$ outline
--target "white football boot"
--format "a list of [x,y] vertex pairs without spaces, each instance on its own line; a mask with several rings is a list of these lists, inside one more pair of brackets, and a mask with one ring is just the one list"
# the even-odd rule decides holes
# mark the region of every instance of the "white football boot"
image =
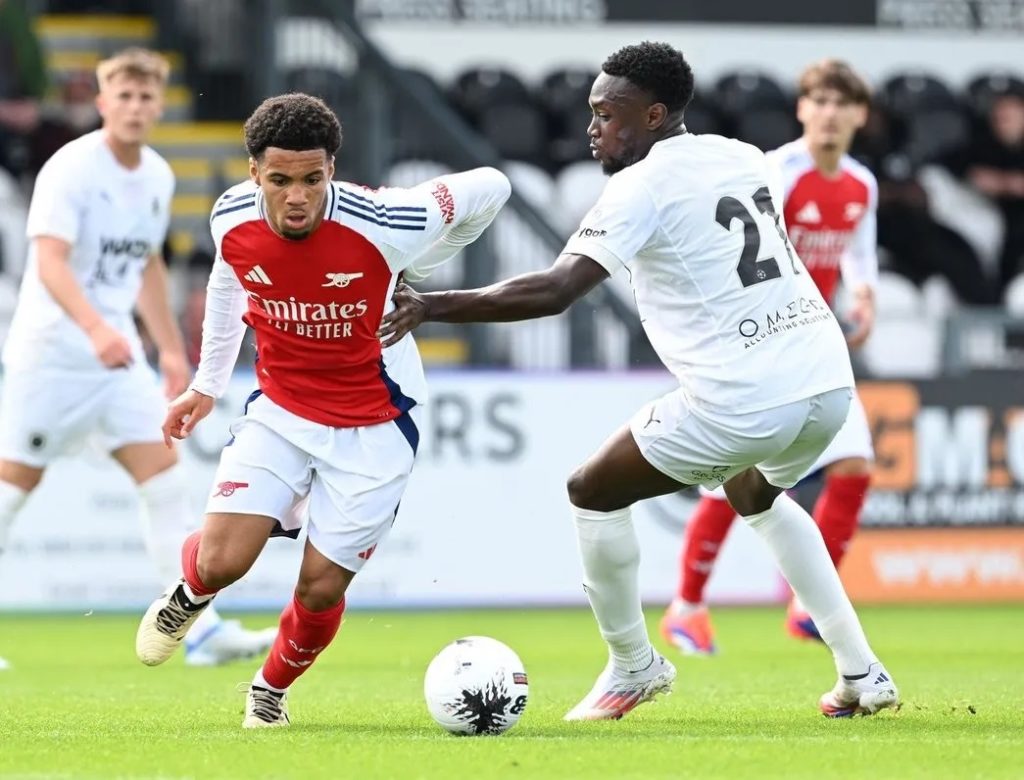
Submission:
[[195,641],[190,633],[185,638],[185,664],[191,666],[217,666],[241,659],[249,658],[263,654],[272,646],[277,634],[277,627],[255,630],[245,629],[238,620],[223,620],[213,626]]
[[0,671],[6,670],[10,669],[10,665],[8,661],[0,656]]
[[897,706],[899,702],[899,693],[890,676],[880,662],[870,664],[867,674],[853,679],[847,676],[841,676],[833,689],[822,696],[819,702],[819,707],[823,714],[830,718],[849,717],[856,715],[872,715],[882,709]]
[[653,700],[657,695],[670,692],[676,676],[676,669],[671,663],[655,651],[649,668],[634,672],[624,672],[616,670],[610,661],[587,696],[564,716],[565,721],[619,719],[639,705]]
[[173,583],[150,605],[140,623],[136,638],[136,654],[141,662],[152,667],[161,664],[171,657],[181,643],[182,639],[199,616],[214,599],[209,599],[201,604],[195,604],[186,596],[184,579],[180,579]]
[[243,728],[263,728],[286,727],[290,725],[287,702],[287,693],[279,693],[254,685],[248,687]]

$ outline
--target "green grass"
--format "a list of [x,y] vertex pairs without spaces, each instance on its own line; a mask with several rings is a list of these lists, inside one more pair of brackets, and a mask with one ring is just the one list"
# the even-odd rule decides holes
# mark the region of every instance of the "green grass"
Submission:
[[[157,670],[142,667],[133,656],[134,619],[124,616],[0,616],[0,649],[16,667],[0,675],[0,777],[133,778],[488,778],[755,778],[958,778],[1024,778],[1024,608],[866,608],[862,614],[870,636],[903,690],[904,707],[872,718],[830,721],[817,714],[816,698],[834,682],[830,658],[821,647],[794,642],[782,634],[780,610],[732,609],[715,613],[723,653],[716,659],[677,659],[680,674],[675,693],[614,723],[566,724],[560,718],[587,690],[605,661],[590,614],[583,611],[517,611],[414,613],[349,613],[337,641],[292,689],[290,729],[247,733],[240,728],[243,698],[233,687],[251,677],[254,662],[215,669],[187,669],[178,657]],[[520,652],[530,675],[531,697],[522,722],[503,737],[448,737],[431,722],[422,701],[422,675],[432,655],[449,640],[467,634],[495,635]],[[653,633],[659,611],[647,610]]]

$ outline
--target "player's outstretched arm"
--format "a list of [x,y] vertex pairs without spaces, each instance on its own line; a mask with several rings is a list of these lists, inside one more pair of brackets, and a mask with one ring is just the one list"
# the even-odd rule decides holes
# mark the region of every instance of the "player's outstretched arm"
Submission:
[[130,365],[132,361],[131,347],[125,336],[108,324],[86,297],[70,266],[71,244],[63,239],[46,235],[39,235],[34,238],[40,281],[54,300],[75,323],[88,335],[98,358],[107,368],[118,368]]
[[608,271],[599,263],[584,255],[563,253],[551,267],[543,271],[520,275],[484,288],[421,294],[403,284],[397,288],[394,296],[395,310],[385,316],[378,334],[384,347],[391,346],[424,321],[435,321],[459,323],[478,322],[507,322],[533,319],[562,313],[574,302],[585,295],[609,276]]

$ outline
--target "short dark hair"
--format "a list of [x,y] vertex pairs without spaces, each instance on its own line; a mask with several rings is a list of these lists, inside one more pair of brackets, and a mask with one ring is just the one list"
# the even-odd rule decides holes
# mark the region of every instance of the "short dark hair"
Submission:
[[246,149],[252,158],[259,158],[269,146],[294,151],[303,151],[323,148],[329,157],[334,155],[341,145],[342,137],[341,125],[336,115],[321,99],[302,93],[291,93],[265,99],[249,117],[244,126],[244,136]]
[[867,84],[846,62],[836,59],[825,59],[808,66],[802,73],[799,80],[799,96],[806,96],[816,89],[834,89],[853,104],[866,105],[870,104],[870,89]]
[[668,44],[646,41],[639,44],[623,47],[607,58],[601,68],[609,76],[623,77],[639,88],[649,93],[656,102],[663,103],[671,113],[683,110],[691,99],[694,91],[694,79],[692,70],[681,52]]

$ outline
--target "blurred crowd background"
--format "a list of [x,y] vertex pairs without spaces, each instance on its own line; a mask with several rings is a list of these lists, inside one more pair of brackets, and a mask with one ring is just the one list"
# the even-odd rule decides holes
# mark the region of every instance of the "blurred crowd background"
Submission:
[[[814,58],[842,56],[867,76],[874,90],[870,119],[852,151],[880,180],[878,236],[882,269],[876,334],[855,360],[863,377],[924,378],[979,369],[1018,371],[1024,368],[1024,14],[1023,4],[910,0],[862,0],[837,7],[791,0],[766,8],[741,0],[708,4],[603,0],[46,0],[0,0],[0,325],[9,320],[25,258],[24,221],[34,175],[56,148],[99,124],[93,103],[95,62],[112,51],[137,43],[164,51],[173,68],[165,115],[152,141],[178,175],[173,221],[166,251],[174,280],[174,294],[193,360],[197,360],[205,281],[212,258],[207,226],[210,204],[222,190],[248,175],[240,124],[265,95],[297,89],[321,96],[338,112],[346,131],[337,176],[374,186],[412,184],[446,170],[485,163],[502,165],[513,181],[516,195],[489,235],[428,282],[434,288],[476,285],[549,264],[603,186],[603,175],[589,157],[587,94],[603,58],[621,44],[657,37],[679,46],[693,60],[699,91],[685,118],[690,131],[734,136],[769,150],[800,135],[794,116],[796,74]],[[422,334],[428,364],[556,369],[572,367],[641,368],[656,364],[636,319],[628,288],[613,282],[566,317],[512,326],[450,327],[434,324]]]

